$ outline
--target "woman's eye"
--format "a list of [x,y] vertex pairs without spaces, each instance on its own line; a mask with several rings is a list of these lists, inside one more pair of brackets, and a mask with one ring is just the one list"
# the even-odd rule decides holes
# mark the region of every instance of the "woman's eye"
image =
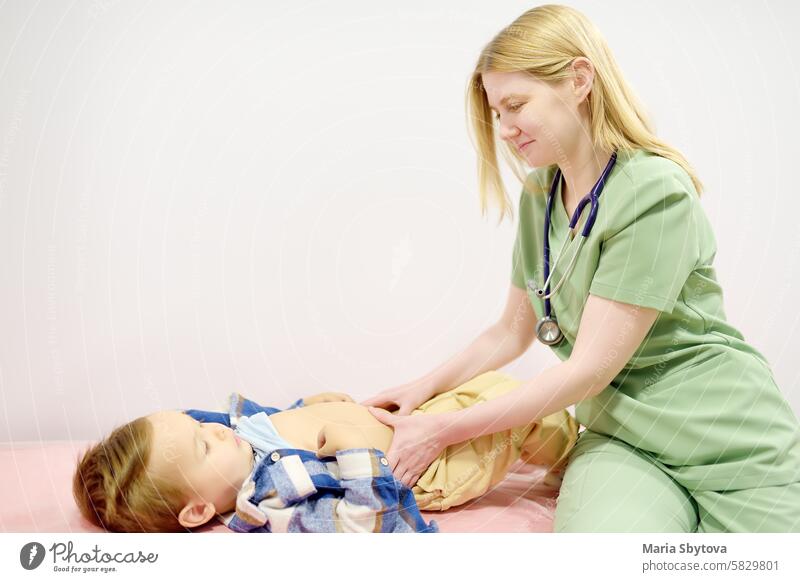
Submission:
[[[520,103],[517,103],[513,104],[509,104],[507,108],[509,112],[515,112],[519,110],[524,104]],[[494,112],[493,116],[496,121],[500,121],[500,116],[499,112]]]

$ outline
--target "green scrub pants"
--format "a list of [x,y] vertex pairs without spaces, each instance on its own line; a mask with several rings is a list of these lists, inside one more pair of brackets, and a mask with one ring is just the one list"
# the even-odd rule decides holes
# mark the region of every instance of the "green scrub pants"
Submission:
[[800,532],[800,482],[779,486],[723,491],[688,490],[664,472],[645,454],[621,440],[587,430],[582,433],[570,455],[557,503],[554,530],[560,532]]

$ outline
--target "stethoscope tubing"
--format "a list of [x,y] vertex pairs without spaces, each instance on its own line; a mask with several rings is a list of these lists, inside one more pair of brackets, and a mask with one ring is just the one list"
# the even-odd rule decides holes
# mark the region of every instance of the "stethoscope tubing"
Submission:
[[596,220],[599,207],[599,197],[604,187],[608,176],[616,161],[617,155],[616,150],[611,156],[600,178],[589,193],[580,200],[569,222],[569,228],[570,232],[575,228],[586,205],[591,204],[590,211],[580,235],[580,239],[564,274],[551,292],[549,288],[551,279],[559,262],[565,251],[568,243],[574,239],[569,235],[566,236],[555,262],[551,273],[549,261],[550,255],[549,234],[552,212],[556,190],[561,180],[561,169],[557,169],[548,197],[546,208],[544,230],[544,271],[545,281],[541,288],[536,288],[535,292],[537,296],[545,300],[545,316],[551,318],[550,298],[559,290],[571,273],[584,242],[589,235]]

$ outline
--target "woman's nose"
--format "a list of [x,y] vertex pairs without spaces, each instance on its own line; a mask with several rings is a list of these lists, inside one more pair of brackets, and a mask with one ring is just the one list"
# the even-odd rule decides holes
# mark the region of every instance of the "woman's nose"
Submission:
[[519,134],[518,130],[516,127],[505,125],[501,123],[500,128],[500,136],[503,140],[508,141]]

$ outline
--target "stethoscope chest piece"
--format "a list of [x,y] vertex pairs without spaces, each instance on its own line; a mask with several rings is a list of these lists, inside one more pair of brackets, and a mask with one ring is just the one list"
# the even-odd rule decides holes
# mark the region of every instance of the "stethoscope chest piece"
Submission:
[[547,346],[558,344],[563,338],[563,334],[554,317],[545,316],[536,323],[536,334],[538,339]]

